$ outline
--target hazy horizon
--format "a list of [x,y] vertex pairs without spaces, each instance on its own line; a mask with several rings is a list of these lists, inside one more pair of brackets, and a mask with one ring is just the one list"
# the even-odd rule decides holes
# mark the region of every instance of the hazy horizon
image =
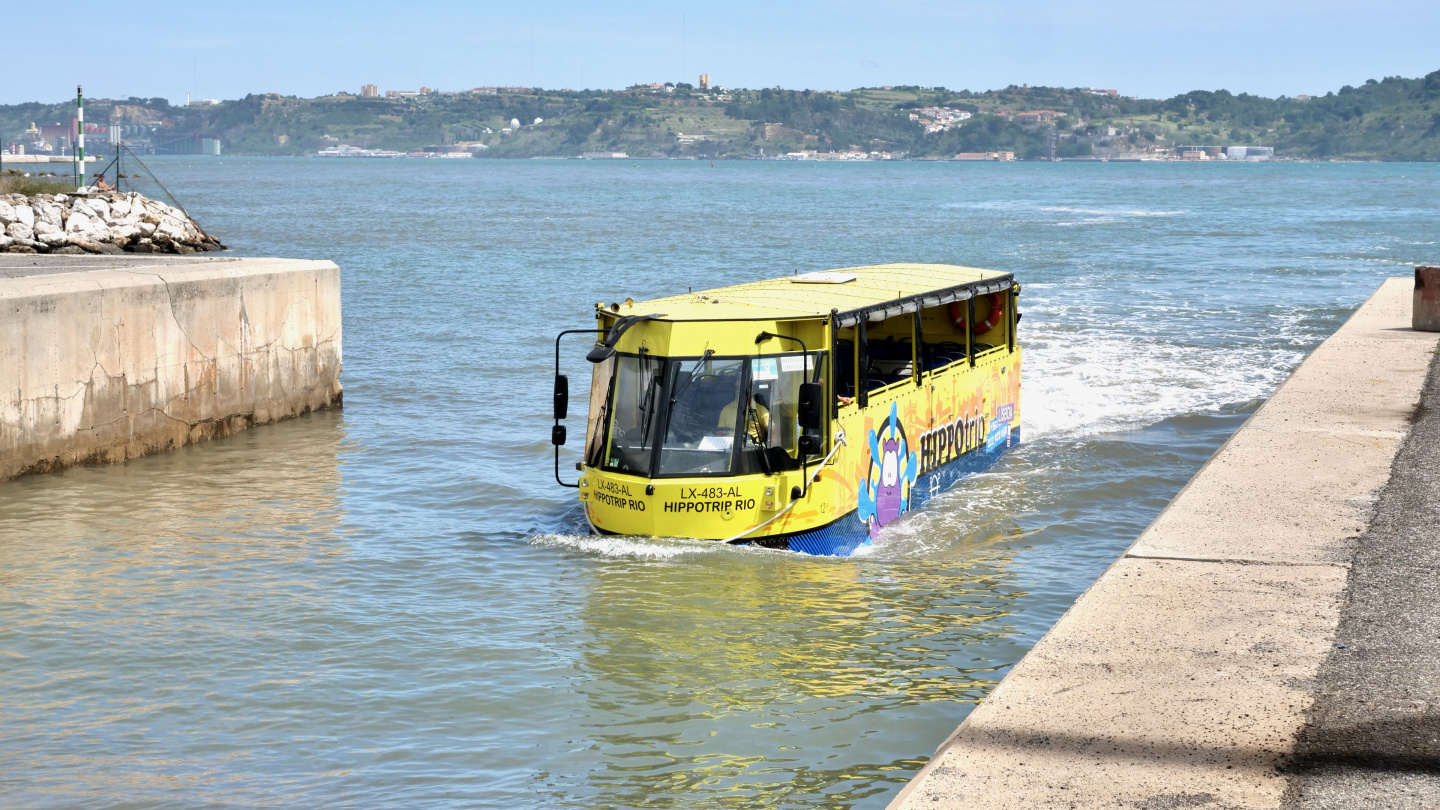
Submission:
[[71,98],[78,82],[93,97],[234,98],[267,91],[310,98],[373,83],[385,89],[461,90],[484,85],[616,90],[639,82],[695,82],[702,71],[722,86],[833,90],[886,85],[940,86],[978,91],[1018,84],[1112,88],[1129,97],[1164,98],[1195,90],[1224,90],[1270,97],[1319,94],[1391,75],[1418,77],[1437,69],[1431,45],[1440,29],[1440,6],[1402,0],[1381,0],[1360,11],[1334,0],[1270,2],[1202,15],[1125,0],[1084,7],[1044,0],[1021,11],[996,3],[942,3],[916,0],[880,7],[851,3],[737,4],[719,15],[698,4],[631,3],[614,12],[568,0],[534,3],[522,13],[498,4],[464,7],[355,3],[338,12],[260,0],[238,10],[166,2],[90,17],[80,48],[59,58],[54,37],[16,35],[55,27],[54,12],[33,5],[10,14],[9,63],[45,66],[0,87],[0,104]]

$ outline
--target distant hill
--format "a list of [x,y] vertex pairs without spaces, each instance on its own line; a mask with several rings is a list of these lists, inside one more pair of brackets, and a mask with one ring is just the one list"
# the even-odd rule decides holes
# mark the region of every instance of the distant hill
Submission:
[[[202,107],[174,107],[163,99],[87,100],[86,121],[124,125],[127,139],[169,150],[188,139],[220,138],[226,154],[302,155],[342,144],[371,149],[401,150],[457,143],[484,144],[483,157],[575,156],[587,152],[624,152],[633,157],[739,157],[782,154],[801,150],[882,152],[912,158],[946,158],[961,152],[1011,151],[1025,160],[1049,156],[1053,144],[1056,157],[1142,155],[1170,151],[1178,144],[1274,146],[1277,156],[1309,159],[1440,160],[1440,70],[1418,79],[1388,77],[1311,98],[1266,98],[1223,91],[1194,91],[1163,100],[1134,99],[1092,90],[1016,86],[982,92],[913,87],[865,88],[842,93],[780,90],[699,91],[687,84],[636,87],[620,91],[529,90],[443,93],[394,100],[345,94],[308,99],[268,94]],[[0,139],[9,144],[28,126],[68,122],[74,108],[68,103],[0,106]]]

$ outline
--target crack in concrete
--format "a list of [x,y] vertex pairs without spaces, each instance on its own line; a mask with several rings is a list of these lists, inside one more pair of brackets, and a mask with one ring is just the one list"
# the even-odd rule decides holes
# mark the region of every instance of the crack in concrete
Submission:
[[160,281],[165,288],[166,293],[167,303],[172,319],[180,330],[186,341],[195,353],[203,357],[205,354],[193,341],[189,336],[188,332],[180,321],[176,312],[173,298],[173,294],[167,279],[155,272],[153,276]]

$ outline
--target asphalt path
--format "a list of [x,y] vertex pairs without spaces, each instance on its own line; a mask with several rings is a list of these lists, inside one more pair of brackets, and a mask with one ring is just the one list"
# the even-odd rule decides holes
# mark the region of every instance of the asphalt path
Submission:
[[1432,360],[1424,391],[1410,431],[1394,461],[1392,476],[1379,495],[1374,517],[1357,542],[1335,642],[1320,670],[1316,697],[1292,760],[1285,768],[1291,777],[1284,808],[1440,808],[1440,363]]

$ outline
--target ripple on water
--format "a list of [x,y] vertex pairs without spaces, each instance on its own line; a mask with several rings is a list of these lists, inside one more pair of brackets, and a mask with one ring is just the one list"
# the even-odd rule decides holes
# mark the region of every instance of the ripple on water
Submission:
[[[116,467],[83,468],[0,486],[0,784],[7,807],[136,804],[725,808],[879,808],[1294,365],[1372,291],[1380,277],[1427,259],[1440,166],[1198,166],[1119,164],[823,164],[527,161],[337,161],[159,158],[168,186],[239,254],[332,257],[344,271],[346,407]],[[1024,286],[1024,442],[987,473],[969,478],[893,525],[856,558],[826,559],[687,540],[588,536],[572,491],[557,487],[547,428],[555,331],[585,325],[593,303],[661,295],[806,270],[909,259],[1014,270]],[[577,386],[589,377],[578,336],[561,363]],[[560,476],[573,476],[574,445],[561,449]],[[375,223],[405,222],[403,240]]]

